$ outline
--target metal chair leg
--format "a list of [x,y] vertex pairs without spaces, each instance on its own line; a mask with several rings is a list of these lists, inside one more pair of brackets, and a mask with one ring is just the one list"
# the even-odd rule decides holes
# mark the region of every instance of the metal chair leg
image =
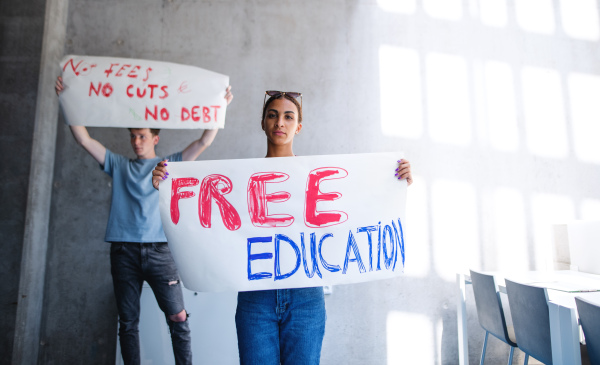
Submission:
[[487,331],[486,330],[485,337],[482,352],[481,356],[480,365],[482,365],[484,364],[484,360],[485,356],[487,343],[488,339],[488,336],[489,332]]
[[508,365],[512,365],[514,351],[514,347],[511,346],[510,351],[508,362]]
[[524,365],[528,365],[528,362],[529,356],[530,355],[526,354],[524,362]]

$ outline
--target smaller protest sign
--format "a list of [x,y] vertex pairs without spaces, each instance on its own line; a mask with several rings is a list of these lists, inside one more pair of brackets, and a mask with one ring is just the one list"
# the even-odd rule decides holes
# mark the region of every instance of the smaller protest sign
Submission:
[[67,124],[72,125],[112,127],[176,129],[207,129],[224,128],[227,102],[224,98],[226,88],[229,84],[230,77],[196,67],[165,62],[120,58],[67,55],[60,63],[64,88],[59,97]]

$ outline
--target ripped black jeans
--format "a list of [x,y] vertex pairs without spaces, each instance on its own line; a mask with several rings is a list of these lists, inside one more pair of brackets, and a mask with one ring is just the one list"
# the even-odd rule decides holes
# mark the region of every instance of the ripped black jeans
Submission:
[[182,288],[177,270],[166,242],[151,243],[112,242],[110,255],[112,278],[119,316],[119,336],[122,355],[125,364],[140,364],[140,348],[138,327],[140,314],[140,297],[144,280],[151,286],[159,306],[165,314],[170,331],[176,364],[192,364],[191,341],[189,322],[174,322],[169,320],[168,316],[178,313],[185,309],[183,299]]

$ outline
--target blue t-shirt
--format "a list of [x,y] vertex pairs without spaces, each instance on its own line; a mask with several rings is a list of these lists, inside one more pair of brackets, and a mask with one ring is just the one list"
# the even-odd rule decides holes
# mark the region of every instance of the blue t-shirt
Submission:
[[139,159],[131,160],[124,156],[114,153],[107,149],[103,169],[113,179],[112,188],[112,195],[110,212],[106,230],[105,241],[110,242],[167,242],[163,229],[158,208],[159,198],[158,191],[152,187],[152,172],[157,163],[165,159],[175,162],[182,161],[182,153],[180,152],[162,158],[158,157],[151,159]]

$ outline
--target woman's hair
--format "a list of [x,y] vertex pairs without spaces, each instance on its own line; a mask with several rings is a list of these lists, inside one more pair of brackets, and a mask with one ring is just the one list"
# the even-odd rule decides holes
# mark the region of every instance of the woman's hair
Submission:
[[266,111],[269,105],[275,100],[284,98],[290,101],[297,107],[298,113],[298,123],[302,123],[302,108],[300,104],[296,99],[292,97],[282,93],[283,94],[276,95],[269,98],[266,102],[263,108],[261,122],[265,120]]

